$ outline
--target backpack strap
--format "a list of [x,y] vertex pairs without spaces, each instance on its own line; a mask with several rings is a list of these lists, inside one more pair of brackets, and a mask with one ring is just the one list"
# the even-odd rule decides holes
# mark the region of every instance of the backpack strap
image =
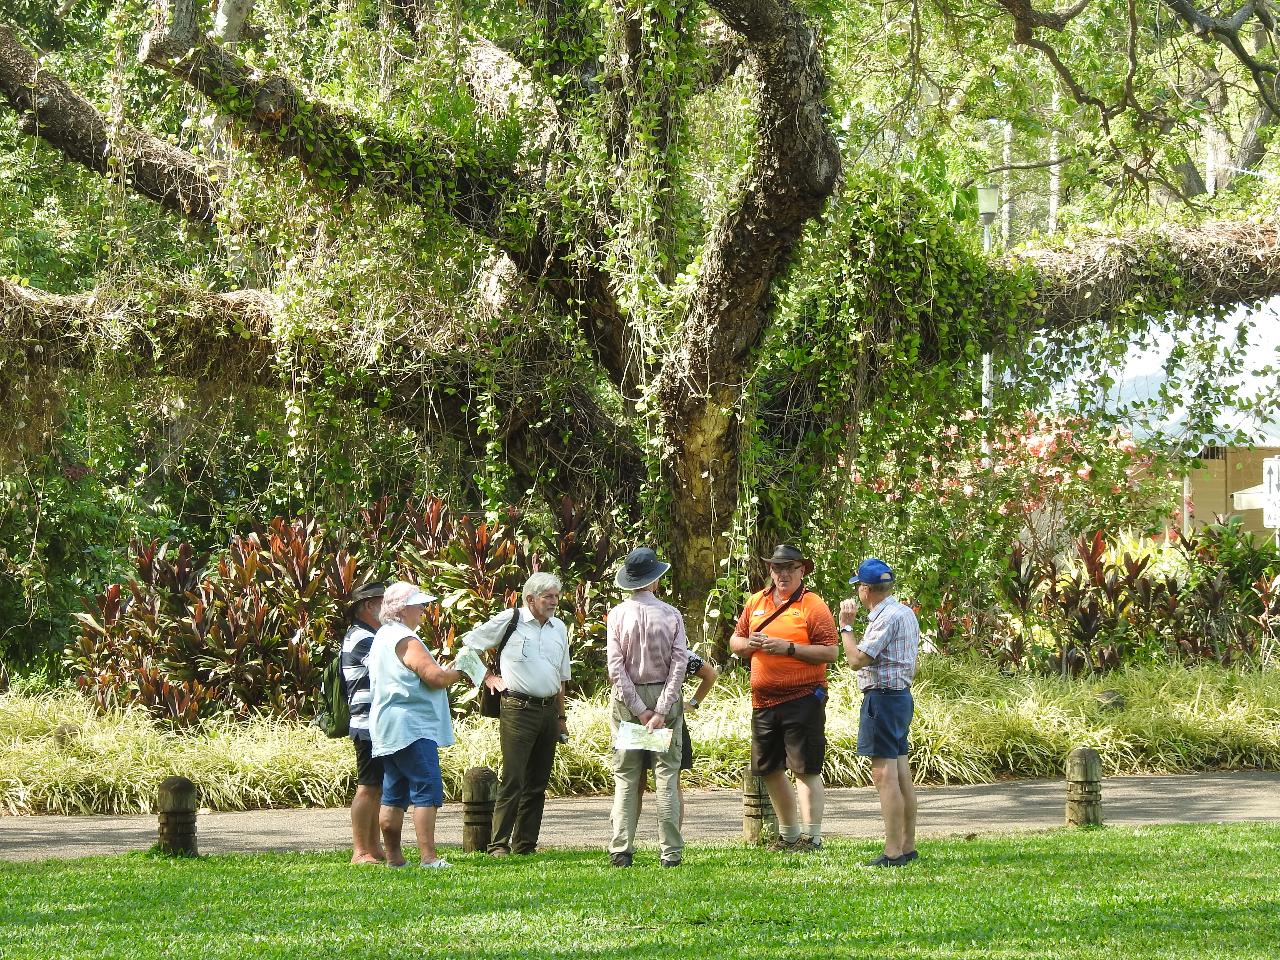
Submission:
[[512,616],[504,629],[502,636],[492,655],[492,672],[500,676],[501,672],[500,660],[502,652],[510,638],[517,628],[520,618],[520,605],[513,607]]
[[776,609],[758,625],[754,628],[756,632],[763,632],[765,626],[766,626],[799,600],[805,591],[803,583],[783,604]]

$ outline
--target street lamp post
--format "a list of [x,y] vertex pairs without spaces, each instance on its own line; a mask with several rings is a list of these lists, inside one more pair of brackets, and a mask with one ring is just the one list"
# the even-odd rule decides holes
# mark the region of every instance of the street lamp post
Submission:
[[[977,188],[979,215],[983,230],[983,250],[986,255],[990,254],[992,244],[991,229],[998,212],[1000,203],[1000,189],[993,185],[984,185]],[[990,352],[984,351],[982,358],[982,404],[984,411],[990,412],[993,400],[993,382],[992,359]]]

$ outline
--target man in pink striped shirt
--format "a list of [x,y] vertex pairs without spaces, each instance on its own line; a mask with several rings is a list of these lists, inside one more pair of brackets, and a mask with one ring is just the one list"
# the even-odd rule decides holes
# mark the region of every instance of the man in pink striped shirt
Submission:
[[[680,829],[679,770],[684,732],[682,691],[688,655],[685,627],[679,610],[653,596],[657,580],[671,568],[649,548],[638,548],[630,553],[614,580],[620,588],[631,591],[631,597],[610,610],[607,619],[607,660],[613,694],[611,724],[614,734],[622,722],[640,723],[651,730],[672,729],[671,745],[664,752],[653,754],[658,815],[661,866],[675,867],[681,864],[684,844]],[[612,865],[625,868],[632,865],[639,806],[648,759],[647,752],[614,750],[615,794],[612,815],[613,836],[608,848]]]

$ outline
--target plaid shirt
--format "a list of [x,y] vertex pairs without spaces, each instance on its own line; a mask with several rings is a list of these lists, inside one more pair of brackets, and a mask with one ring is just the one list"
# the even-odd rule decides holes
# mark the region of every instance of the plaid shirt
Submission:
[[862,641],[857,647],[874,661],[857,672],[860,691],[875,688],[886,689],[904,689],[910,687],[916,670],[919,645],[919,625],[915,613],[893,596],[888,596],[870,611],[867,628]]

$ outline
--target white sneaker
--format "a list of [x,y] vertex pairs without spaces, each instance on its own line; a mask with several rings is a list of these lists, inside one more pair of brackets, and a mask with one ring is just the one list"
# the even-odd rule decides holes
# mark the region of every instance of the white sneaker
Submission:
[[433,869],[450,868],[452,865],[446,860],[442,858],[438,858],[430,862],[421,862],[420,867],[424,869]]

